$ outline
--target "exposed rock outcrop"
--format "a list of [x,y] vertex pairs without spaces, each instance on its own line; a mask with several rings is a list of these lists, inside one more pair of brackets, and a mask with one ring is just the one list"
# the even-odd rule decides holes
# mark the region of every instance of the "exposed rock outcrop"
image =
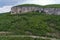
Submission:
[[14,6],[16,7],[12,7],[11,10],[11,14],[22,14],[28,12],[43,12],[47,14],[51,14],[60,15],[60,8],[45,8],[37,6]]

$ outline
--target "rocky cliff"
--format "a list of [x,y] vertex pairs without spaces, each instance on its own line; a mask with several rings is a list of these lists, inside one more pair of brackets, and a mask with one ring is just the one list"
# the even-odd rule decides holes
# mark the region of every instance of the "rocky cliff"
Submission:
[[28,6],[24,5],[25,6],[19,5],[21,6],[15,6],[11,8],[11,14],[22,14],[28,12],[43,12],[47,14],[51,14],[60,15],[60,8],[50,7],[46,7],[35,5],[26,5]]

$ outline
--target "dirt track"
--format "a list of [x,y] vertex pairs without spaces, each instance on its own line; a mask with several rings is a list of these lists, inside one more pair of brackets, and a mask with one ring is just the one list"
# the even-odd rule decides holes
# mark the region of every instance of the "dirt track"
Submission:
[[60,40],[60,39],[52,38],[46,37],[38,36],[26,35],[10,35],[8,36],[0,36],[1,37],[26,37],[37,38],[47,39],[54,40]]

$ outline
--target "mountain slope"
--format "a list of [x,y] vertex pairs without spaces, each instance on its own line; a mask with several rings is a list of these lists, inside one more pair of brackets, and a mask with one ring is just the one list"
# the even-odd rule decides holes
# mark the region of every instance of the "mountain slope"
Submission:
[[50,15],[42,13],[32,12],[30,14],[30,11],[28,15],[28,13],[19,15],[12,15],[8,13],[2,14],[0,14],[0,31],[4,31],[13,32],[10,34],[16,35],[14,34],[19,35],[35,35],[42,36],[55,37],[60,38],[60,16],[58,15]]

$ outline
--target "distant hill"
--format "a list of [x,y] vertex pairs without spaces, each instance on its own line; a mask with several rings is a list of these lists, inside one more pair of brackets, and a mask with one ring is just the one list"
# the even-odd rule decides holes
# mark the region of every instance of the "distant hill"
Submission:
[[60,8],[60,4],[53,4],[42,6],[43,5],[31,4],[22,4],[20,5],[16,5],[19,6],[36,6],[46,8],[46,7],[51,8],[49,7],[54,8]]
[[41,5],[33,4],[22,4],[20,5],[16,5],[19,6],[36,6],[43,7]]

